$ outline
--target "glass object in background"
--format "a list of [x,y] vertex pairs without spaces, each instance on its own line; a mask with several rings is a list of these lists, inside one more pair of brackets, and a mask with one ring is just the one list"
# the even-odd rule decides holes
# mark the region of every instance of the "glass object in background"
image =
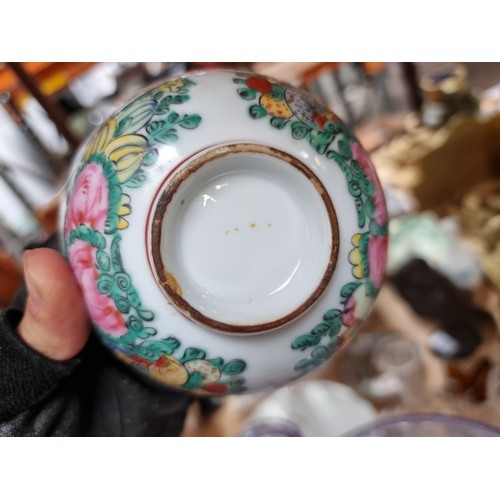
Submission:
[[461,417],[436,414],[408,414],[392,417],[384,418],[359,428],[346,435],[352,437],[500,437],[500,429],[487,425],[477,421]]
[[346,350],[345,354],[340,362],[339,369],[341,381],[352,387],[362,396],[366,398],[379,408],[384,407],[391,407],[403,404],[413,405],[422,400],[425,392],[423,366],[419,347],[413,342],[394,332],[381,331],[362,332]]
[[290,421],[289,420],[276,418],[277,419],[264,419],[260,421],[255,421],[250,423],[244,427],[239,436],[240,437],[302,437],[303,435],[297,425]]
[[308,380],[281,389],[275,392],[258,404],[249,417],[240,435],[248,436],[249,434],[260,435],[265,432],[274,433],[290,433],[295,432],[306,437],[337,437],[360,425],[367,423],[375,419],[376,411],[372,405],[361,397],[351,388],[342,384],[326,380]]
[[387,335],[376,344],[373,353],[373,363],[380,375],[373,379],[368,381],[369,387],[368,392],[386,398],[392,396],[396,398],[404,405],[414,404],[423,398],[424,393],[423,376],[423,367],[418,346],[413,342],[395,335]]

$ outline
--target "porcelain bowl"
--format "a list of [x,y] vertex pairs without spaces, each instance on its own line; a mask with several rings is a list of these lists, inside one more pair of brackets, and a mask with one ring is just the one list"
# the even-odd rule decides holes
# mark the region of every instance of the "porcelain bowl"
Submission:
[[81,286],[95,331],[116,356],[157,383],[206,395],[230,394],[276,388],[300,377],[323,364],[351,338],[367,314],[381,286],[386,264],[387,240],[387,214],[383,192],[370,159],[347,125],[305,92],[262,76],[230,71],[215,71],[189,75],[157,84],[122,107],[87,141],[75,158],[61,212],[60,222],[63,248]]

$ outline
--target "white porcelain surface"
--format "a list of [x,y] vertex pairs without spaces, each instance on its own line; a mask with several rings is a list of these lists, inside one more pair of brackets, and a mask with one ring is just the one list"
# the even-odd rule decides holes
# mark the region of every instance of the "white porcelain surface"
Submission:
[[163,265],[190,306],[210,320],[227,325],[224,329],[235,334],[240,326],[253,327],[257,331],[266,331],[301,307],[321,284],[333,257],[332,228],[327,209],[314,184],[301,172],[281,159],[266,154],[253,152],[231,152],[226,156],[210,161],[182,182],[168,206],[163,219],[160,247]]
[[[81,283],[92,320],[102,340],[122,359],[160,383],[206,394],[224,394],[275,388],[299,377],[325,362],[352,336],[374,301],[384,273],[387,236],[387,217],[382,191],[371,163],[352,133],[335,115],[296,90],[260,77],[225,70],[177,79],[154,87],[117,113],[94,135],[76,158],[61,219],[65,251]],[[213,153],[227,149],[230,153],[211,159]]]

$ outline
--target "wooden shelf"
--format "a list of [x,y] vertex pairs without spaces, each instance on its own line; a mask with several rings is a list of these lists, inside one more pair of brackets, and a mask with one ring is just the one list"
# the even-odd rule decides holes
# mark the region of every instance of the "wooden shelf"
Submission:
[[[71,81],[79,76],[96,64],[93,62],[22,62],[23,68],[34,78],[42,93],[48,96],[53,96],[67,87]],[[22,102],[29,94],[13,72],[5,62],[0,65],[0,92],[10,92],[17,102]]]

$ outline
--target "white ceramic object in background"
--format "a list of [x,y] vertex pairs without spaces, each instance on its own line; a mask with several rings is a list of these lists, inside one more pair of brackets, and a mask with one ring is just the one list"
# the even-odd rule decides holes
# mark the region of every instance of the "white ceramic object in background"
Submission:
[[350,387],[336,382],[325,380],[306,380],[288,387],[283,388],[275,392],[262,401],[252,412],[242,430],[242,434],[245,434],[245,429],[252,428],[260,424],[277,422],[281,422],[296,426],[302,436],[309,437],[340,437],[358,427],[372,423],[377,417],[377,411],[371,403],[361,397]]
[[370,160],[348,127],[338,117],[301,91],[257,75],[227,71],[215,71],[169,80],[151,88],[115,113],[85,145],[75,159],[61,215],[61,230],[64,250],[81,285],[93,324],[104,343],[120,358],[158,382],[203,394],[225,394],[268,389],[286,384],[324,363],[350,338],[368,312],[378,292],[385,270],[387,243],[387,214],[382,190]]

